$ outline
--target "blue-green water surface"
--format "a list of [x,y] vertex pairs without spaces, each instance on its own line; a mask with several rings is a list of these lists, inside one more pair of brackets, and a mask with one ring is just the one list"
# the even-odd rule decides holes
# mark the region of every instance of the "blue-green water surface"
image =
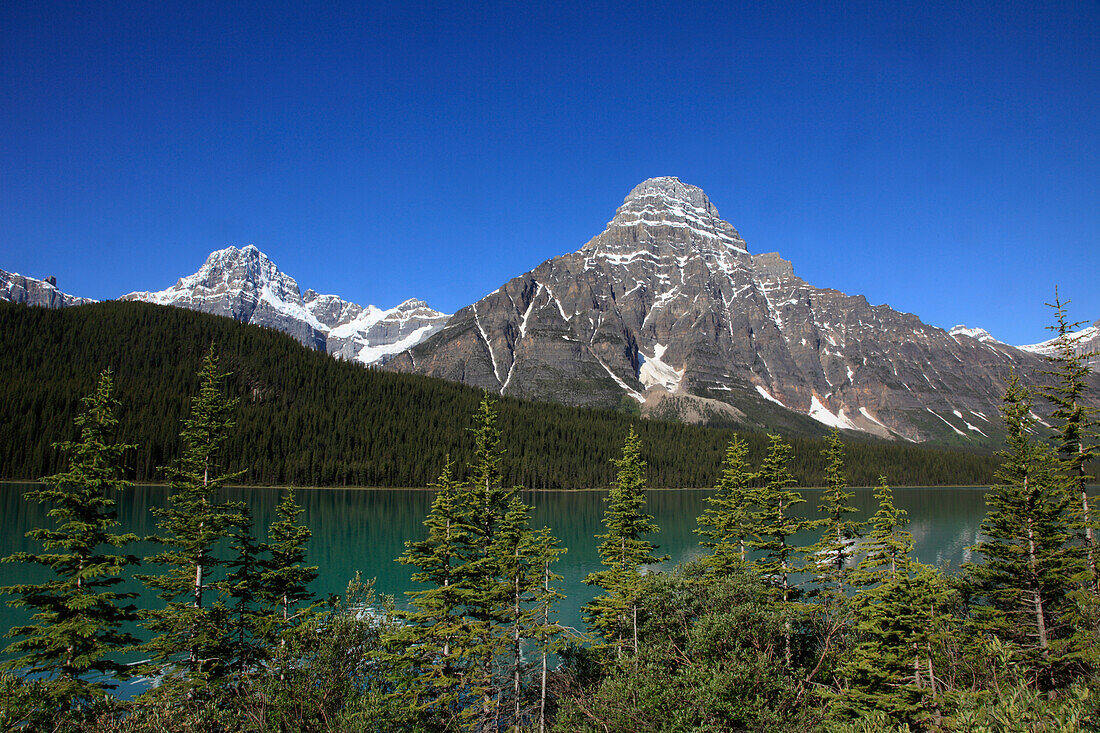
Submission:
[[[377,579],[378,592],[394,595],[399,606],[405,604],[405,592],[413,588],[411,568],[394,561],[404,552],[404,541],[424,537],[423,520],[430,507],[432,492],[424,490],[298,489],[295,494],[305,511],[301,519],[314,532],[307,562],[320,568],[312,590],[320,597],[342,593],[355,571]],[[594,596],[594,589],[582,583],[584,576],[600,567],[594,535],[602,531],[605,491],[523,492],[523,499],[534,507],[534,526],[548,525],[568,550],[556,567],[566,597],[559,607],[562,622],[581,628],[581,606]],[[909,513],[917,558],[930,564],[956,567],[967,559],[985,511],[984,488],[896,488],[896,503]],[[699,555],[696,519],[705,507],[703,490],[649,491],[647,505],[661,531],[651,538],[659,547],[658,554],[671,556],[665,568]],[[36,543],[24,537],[27,530],[37,526],[51,526],[44,507],[25,501],[22,496],[30,484],[0,484],[0,557],[22,550],[37,552]],[[124,529],[145,537],[157,533],[150,507],[164,505],[169,489],[159,486],[136,486],[126,492],[119,505]],[[248,502],[261,537],[274,516],[280,490],[267,488],[227,489],[223,498]],[[0,585],[37,581],[48,576],[45,568],[0,562]],[[0,606],[0,632],[28,619],[29,611]],[[874,512],[873,490],[856,488],[854,503],[863,518]],[[819,491],[803,490],[807,502],[798,508],[802,515],[814,518]],[[128,587],[141,592],[140,606],[151,606],[157,599],[133,580]],[[157,551],[155,544],[141,543],[135,553],[145,556]],[[814,537],[795,539],[810,544]],[[156,571],[153,566],[141,568],[143,572]]]

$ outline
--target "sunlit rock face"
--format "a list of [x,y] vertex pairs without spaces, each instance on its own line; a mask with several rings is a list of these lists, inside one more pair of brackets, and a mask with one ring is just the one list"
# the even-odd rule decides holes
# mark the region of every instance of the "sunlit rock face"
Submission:
[[[389,361],[386,367],[458,381],[503,394],[581,405],[618,407],[626,394],[647,412],[679,405],[671,416],[739,422],[756,427],[820,430],[833,426],[914,441],[942,438],[957,442],[985,439],[998,431],[998,410],[1008,372],[1014,368],[1031,384],[1046,365],[1038,355],[971,334],[953,333],[922,323],[918,317],[833,290],[814,287],[795,275],[793,265],[775,253],[752,255],[736,229],[724,220],[703,191],[670,176],[646,180],[629,193],[603,232],[575,252],[550,259],[455,314],[442,330]],[[654,395],[676,395],[676,400],[654,399]]]
[[55,278],[49,277],[42,280],[0,270],[0,300],[40,307],[57,308],[96,302],[91,299],[79,297],[67,294],[58,289]]
[[134,292],[122,298],[182,307],[232,318],[241,322],[272,328],[288,334],[307,346],[347,359],[369,364],[377,364],[417,343],[441,328],[449,316],[434,310],[415,298],[387,311],[371,305],[364,307],[332,295],[323,295],[311,290],[301,292],[295,279],[284,273],[257,247],[249,245],[242,248],[230,247],[213,252],[197,272],[181,279],[172,287],[156,292]]

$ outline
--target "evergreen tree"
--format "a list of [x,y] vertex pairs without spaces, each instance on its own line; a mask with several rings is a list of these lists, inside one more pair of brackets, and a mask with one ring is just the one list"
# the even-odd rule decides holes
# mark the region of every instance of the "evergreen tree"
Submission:
[[1005,460],[996,477],[998,482],[985,496],[989,509],[981,527],[981,539],[973,549],[984,557],[984,562],[968,568],[978,601],[972,611],[978,631],[1014,644],[1019,653],[1017,663],[1037,683],[1064,644],[1064,617],[1073,587],[1074,566],[1070,552],[1067,520],[1072,496],[1061,484],[1054,455],[1048,447],[1032,437],[1034,423],[1030,396],[1014,373],[1010,377],[1002,409],[1006,429],[1008,449],[999,453]]
[[240,474],[221,470],[221,450],[234,424],[229,416],[237,402],[222,395],[222,382],[225,376],[218,371],[216,353],[212,345],[199,371],[200,391],[192,400],[192,410],[181,431],[182,454],[175,464],[166,468],[172,488],[167,507],[152,509],[163,534],[159,541],[167,548],[152,559],[167,570],[163,575],[144,575],[141,580],[157,591],[165,606],[146,613],[146,627],[156,634],[144,647],[157,667],[165,673],[182,674],[190,684],[218,678],[228,673],[232,663],[230,613],[222,598],[211,599],[210,569],[225,562],[214,555],[215,545],[242,524],[242,503],[217,501],[218,489]]
[[266,635],[269,641],[278,638],[298,624],[314,605],[307,602],[313,598],[308,586],[317,578],[317,566],[305,566],[306,550],[313,533],[308,527],[298,523],[298,517],[305,511],[297,504],[293,488],[285,493],[276,508],[276,519],[269,528],[267,542],[262,545],[268,556],[261,564],[262,569],[259,577],[260,597],[269,612]]
[[869,522],[871,530],[865,541],[867,553],[853,575],[852,583],[863,587],[852,601],[852,610],[859,641],[837,672],[843,683],[842,691],[832,702],[834,711],[843,716],[864,716],[871,711],[882,711],[896,725],[919,725],[928,715],[928,701],[934,690],[935,678],[931,656],[932,644],[946,591],[945,582],[938,572],[911,559],[913,538],[905,528],[908,522],[905,511],[895,507],[892,491],[882,476],[875,493],[879,508]]
[[467,577],[458,571],[460,565],[471,556],[473,539],[463,515],[469,508],[463,501],[463,486],[453,476],[453,464],[448,457],[440,477],[431,487],[436,491],[429,514],[423,522],[429,533],[424,540],[405,542],[406,552],[397,561],[418,568],[411,579],[428,587],[407,592],[414,610],[399,612],[401,623],[387,640],[387,648],[391,650],[391,664],[399,671],[395,694],[408,708],[443,722],[446,728],[454,725],[462,707],[463,681],[468,677],[473,661],[468,653],[473,642],[470,628],[465,619],[465,602],[470,593]]
[[138,641],[122,627],[136,619],[135,605],[127,602],[137,594],[116,590],[122,572],[139,561],[122,550],[137,538],[135,534],[115,532],[119,524],[115,497],[131,484],[121,479],[121,458],[132,446],[115,442],[117,401],[114,396],[110,369],[101,373],[94,391],[83,399],[84,410],[74,421],[81,439],[54,444],[69,460],[69,469],[41,480],[45,485],[25,493],[26,500],[49,505],[48,515],[56,521],[56,528],[31,529],[26,536],[42,543],[42,553],[20,552],[4,558],[4,562],[34,563],[49,568],[53,576],[41,583],[25,583],[1,588],[2,592],[18,596],[9,605],[34,609],[30,624],[13,627],[6,636],[18,638],[5,649],[12,656],[2,667],[54,679],[60,700],[87,699],[115,685],[88,675],[128,678],[127,668],[111,656]]
[[811,570],[819,586],[816,595],[825,599],[826,604],[834,607],[844,604],[847,594],[847,585],[850,574],[848,563],[854,557],[855,543],[859,536],[859,523],[846,517],[858,510],[849,503],[855,494],[848,490],[844,469],[844,446],[835,427],[826,438],[826,446],[821,453],[827,461],[824,472],[825,486],[818,508],[819,513],[826,515],[821,524],[822,538],[810,548]]
[[475,714],[477,726],[486,730],[497,725],[500,713],[499,703],[502,684],[495,674],[495,661],[506,645],[506,635],[502,632],[507,625],[510,614],[508,583],[503,579],[500,558],[495,555],[495,542],[509,507],[519,491],[515,488],[504,488],[500,469],[502,454],[495,401],[486,393],[481,400],[470,431],[474,436],[474,454],[460,500],[465,509],[460,515],[464,531],[468,533],[470,544],[468,554],[456,569],[464,595],[464,604],[471,642],[468,652],[477,665],[467,680],[467,689],[481,696],[480,711]]
[[532,543],[532,564],[541,569],[541,582],[534,591],[535,614],[534,628],[531,637],[540,660],[539,677],[539,699],[536,719],[539,732],[544,733],[547,724],[548,664],[549,656],[561,650],[561,636],[565,630],[555,621],[554,604],[565,596],[552,585],[562,580],[562,576],[553,573],[550,568],[566,550],[558,542],[547,527],[542,527],[534,536]]
[[229,602],[229,616],[230,622],[228,648],[230,653],[228,665],[239,684],[243,677],[256,668],[266,656],[264,626],[264,615],[261,611],[261,599],[265,593],[265,585],[262,578],[263,562],[260,556],[263,549],[257,541],[253,532],[251,514],[246,505],[242,510],[240,521],[231,532],[231,558],[226,561],[226,578],[217,584],[220,591]]
[[659,531],[651,515],[643,513],[646,463],[640,458],[641,442],[632,427],[625,440],[621,458],[613,461],[617,469],[616,480],[606,500],[608,505],[603,522],[607,532],[596,536],[602,541],[598,549],[603,565],[608,569],[588,574],[583,583],[601,587],[606,593],[585,604],[584,617],[589,626],[601,636],[602,640],[595,648],[614,653],[615,659],[621,659],[625,650],[630,649],[636,657],[638,651],[637,618],[638,600],[636,595],[643,565],[661,562],[666,558],[653,556],[656,546],[643,537]]
[[796,590],[790,584],[790,575],[799,571],[794,557],[801,551],[789,541],[795,533],[812,528],[816,522],[795,517],[790,510],[805,501],[799,492],[791,488],[795,480],[788,467],[791,456],[791,448],[779,435],[770,435],[769,450],[756,477],[760,485],[757,493],[757,510],[751,519],[754,538],[749,545],[763,554],[756,562],[757,569],[776,584],[784,604],[792,599]]
[[1083,538],[1085,560],[1093,593],[1100,596],[1100,573],[1098,567],[1096,536],[1098,521],[1087,491],[1088,482],[1093,478],[1087,474],[1087,465],[1100,455],[1096,442],[1096,409],[1085,405],[1082,400],[1088,390],[1087,379],[1091,371],[1090,360],[1095,354],[1084,353],[1080,346],[1081,336],[1071,332],[1085,322],[1072,323],[1068,319],[1065,308],[1070,303],[1061,301],[1056,290],[1055,302],[1047,305],[1055,311],[1055,325],[1049,327],[1056,335],[1054,342],[1054,353],[1044,357],[1053,367],[1047,373],[1055,382],[1039,389],[1054,408],[1051,417],[1055,424],[1057,448],[1070,489],[1076,498]]
[[698,520],[699,527],[694,531],[704,537],[700,542],[702,546],[712,550],[712,554],[704,558],[703,562],[716,573],[724,574],[747,561],[746,542],[751,532],[752,506],[755,499],[751,484],[754,477],[747,462],[747,444],[736,434],[727,447],[725,459],[713,496],[707,496],[704,500],[709,506]]

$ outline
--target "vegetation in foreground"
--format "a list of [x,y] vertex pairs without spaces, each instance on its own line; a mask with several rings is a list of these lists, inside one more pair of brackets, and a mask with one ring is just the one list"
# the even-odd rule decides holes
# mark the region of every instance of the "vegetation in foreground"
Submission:
[[[149,560],[144,579],[164,603],[140,617],[151,638],[141,646],[149,661],[128,667],[111,660],[138,642],[121,630],[137,614],[126,595],[114,590],[122,570],[138,561],[124,551],[133,538],[119,533],[114,496],[124,490],[119,463],[128,446],[117,441],[112,375],[105,371],[76,421],[81,440],[58,445],[70,466],[27,497],[48,504],[57,527],[33,530],[43,552],[6,558],[51,567],[51,580],[6,588],[14,603],[34,610],[32,623],[11,630],[13,658],[0,682],[0,730],[263,731],[1085,731],[1100,727],[1100,586],[1094,542],[1097,520],[1084,487],[1096,443],[1095,416],[1080,404],[1082,364],[1061,317],[1062,351],[1053,358],[1049,391],[1058,423],[1050,445],[1039,436],[1028,391],[1012,380],[1002,410],[1008,438],[973,563],[952,576],[912,559],[913,541],[884,477],[877,488],[878,510],[865,525],[852,522],[841,435],[832,433],[824,450],[826,487],[815,522],[790,516],[802,497],[792,488],[791,447],[776,435],[755,470],[740,439],[731,440],[714,494],[698,524],[704,556],[669,573],[654,572],[656,526],[644,507],[647,468],[639,435],[628,431],[609,496],[599,547],[603,568],[586,579],[601,592],[585,607],[587,634],[564,628],[555,620],[555,559],[564,551],[548,529],[530,527],[530,511],[502,478],[502,438],[493,400],[484,396],[473,417],[471,459],[461,480],[449,459],[439,477],[423,540],[410,541],[402,558],[424,587],[410,594],[411,609],[400,611],[357,576],[342,598],[319,604],[305,590],[316,569],[304,564],[310,534],[291,493],[284,497],[266,543],[257,543],[243,506],[218,500],[218,488],[234,475],[223,467],[233,410],[212,348],[205,359],[178,456],[165,470],[174,488],[169,506],[157,513],[164,551]],[[116,684],[138,674],[156,683],[129,702],[111,696]],[[816,529],[816,544],[797,547],[791,538],[804,529]]]

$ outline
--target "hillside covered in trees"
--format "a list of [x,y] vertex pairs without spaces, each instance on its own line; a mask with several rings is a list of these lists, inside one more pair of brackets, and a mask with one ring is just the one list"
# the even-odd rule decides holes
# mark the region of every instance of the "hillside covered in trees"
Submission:
[[[104,367],[113,369],[120,401],[120,430],[139,447],[124,459],[131,477],[139,482],[163,480],[159,468],[178,452],[178,427],[197,384],[196,370],[213,342],[228,376],[227,393],[241,401],[225,453],[233,458],[229,470],[243,470],[240,482],[247,485],[426,486],[438,476],[448,452],[463,444],[468,419],[482,395],[478,390],[434,379],[371,370],[306,349],[286,335],[183,309],[128,302],[109,302],[58,310],[0,304],[0,479],[32,479],[62,470],[53,442],[69,438],[80,401]],[[506,483],[536,489],[607,487],[622,436],[632,424],[644,443],[651,487],[699,487],[712,486],[733,431],[638,419],[624,413],[581,409],[503,398],[498,409],[505,441],[502,470]],[[872,485],[880,474],[888,474],[895,485],[981,485],[990,483],[997,460],[991,455],[878,442],[852,434],[848,457],[849,477],[854,485]],[[788,435],[795,450],[791,470],[801,486],[822,484],[821,435]],[[750,460],[759,461],[765,453],[765,435],[745,435]],[[457,466],[466,465],[469,455],[451,455]]]

